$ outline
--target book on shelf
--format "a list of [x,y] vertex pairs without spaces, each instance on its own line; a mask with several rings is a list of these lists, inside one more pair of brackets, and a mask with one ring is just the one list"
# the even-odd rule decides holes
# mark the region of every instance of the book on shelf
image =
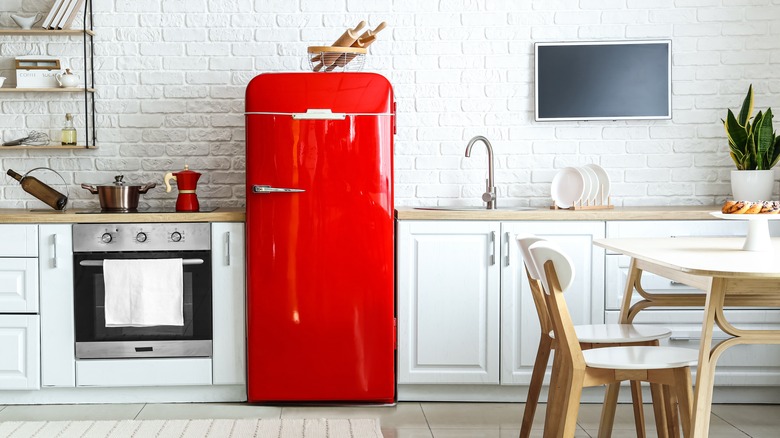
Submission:
[[64,15],[62,19],[57,26],[57,29],[69,29],[78,13],[84,3],[84,0],[69,0],[70,2]]
[[66,0],[55,0],[52,7],[44,20],[42,24],[42,29],[49,29],[55,17],[61,8],[63,3]]
[[63,0],[62,4],[54,18],[48,28],[54,30],[58,29],[58,25],[65,15],[65,13],[71,3],[76,0]]

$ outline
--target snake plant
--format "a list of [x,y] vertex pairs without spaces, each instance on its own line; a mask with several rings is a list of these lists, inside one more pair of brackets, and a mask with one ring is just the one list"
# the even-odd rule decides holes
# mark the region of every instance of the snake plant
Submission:
[[780,137],[776,136],[772,123],[772,111],[770,107],[764,112],[759,111],[751,120],[753,109],[753,90],[751,84],[742,106],[737,118],[729,108],[726,120],[723,121],[730,148],[730,155],[735,163],[738,170],[769,170],[780,160]]

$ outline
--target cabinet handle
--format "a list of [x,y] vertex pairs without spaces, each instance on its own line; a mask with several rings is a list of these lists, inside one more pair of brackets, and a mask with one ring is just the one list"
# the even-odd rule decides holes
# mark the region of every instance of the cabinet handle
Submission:
[[53,247],[52,266],[53,268],[57,268],[57,235],[53,233],[52,238]]
[[497,232],[493,231],[490,234],[490,238],[491,246],[492,250],[490,256],[490,265],[494,265],[495,263],[496,247],[495,249],[496,237],[496,233]]
[[510,264],[511,243],[511,236],[509,232],[505,232],[506,238],[506,249],[507,247],[506,254],[506,266],[509,266]]
[[226,232],[225,235],[225,261],[227,266],[230,266],[230,259],[231,261],[230,252],[230,232]]

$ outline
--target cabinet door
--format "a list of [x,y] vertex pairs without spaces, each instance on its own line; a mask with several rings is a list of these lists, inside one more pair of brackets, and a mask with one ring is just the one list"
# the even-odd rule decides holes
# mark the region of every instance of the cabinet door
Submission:
[[37,258],[0,258],[0,313],[37,313],[39,305],[38,273]]
[[592,244],[593,239],[603,238],[605,234],[605,222],[587,222],[572,221],[568,222],[502,222],[502,242],[504,246],[502,254],[501,335],[502,342],[501,349],[501,384],[529,384],[540,336],[539,321],[529,288],[521,252],[514,239],[517,234],[533,234],[559,243],[574,262],[575,281],[565,295],[566,302],[575,324],[594,324],[603,323],[604,313],[604,250]]
[[0,315],[0,367],[0,390],[21,390],[40,389],[39,317],[35,315]]
[[26,224],[2,224],[0,227],[0,242],[3,242],[0,246],[0,257],[37,257],[37,226]]
[[243,223],[213,223],[212,228],[212,257],[213,311],[213,384],[245,384],[246,379],[245,366],[246,361],[245,322],[245,244]]
[[72,233],[70,224],[42,224],[39,228],[39,252],[40,287],[41,291],[40,304],[41,348],[41,386],[75,387],[74,329]]
[[499,222],[447,222],[401,221],[398,225],[398,264],[397,273],[399,333],[398,350],[399,359],[398,383],[498,383],[499,375],[499,230]]

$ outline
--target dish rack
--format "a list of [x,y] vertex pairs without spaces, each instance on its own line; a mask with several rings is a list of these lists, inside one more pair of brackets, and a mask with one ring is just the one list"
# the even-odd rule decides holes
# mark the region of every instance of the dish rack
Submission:
[[307,56],[312,71],[317,72],[354,72],[361,71],[365,62],[366,48],[352,47],[316,46],[309,46],[307,50]]
[[554,201],[550,208],[552,210],[593,210],[610,209],[614,209],[614,205],[611,204],[611,197],[607,196],[606,200],[602,199],[585,200],[584,202],[581,200],[575,202],[573,206],[566,208],[560,207],[556,205]]

